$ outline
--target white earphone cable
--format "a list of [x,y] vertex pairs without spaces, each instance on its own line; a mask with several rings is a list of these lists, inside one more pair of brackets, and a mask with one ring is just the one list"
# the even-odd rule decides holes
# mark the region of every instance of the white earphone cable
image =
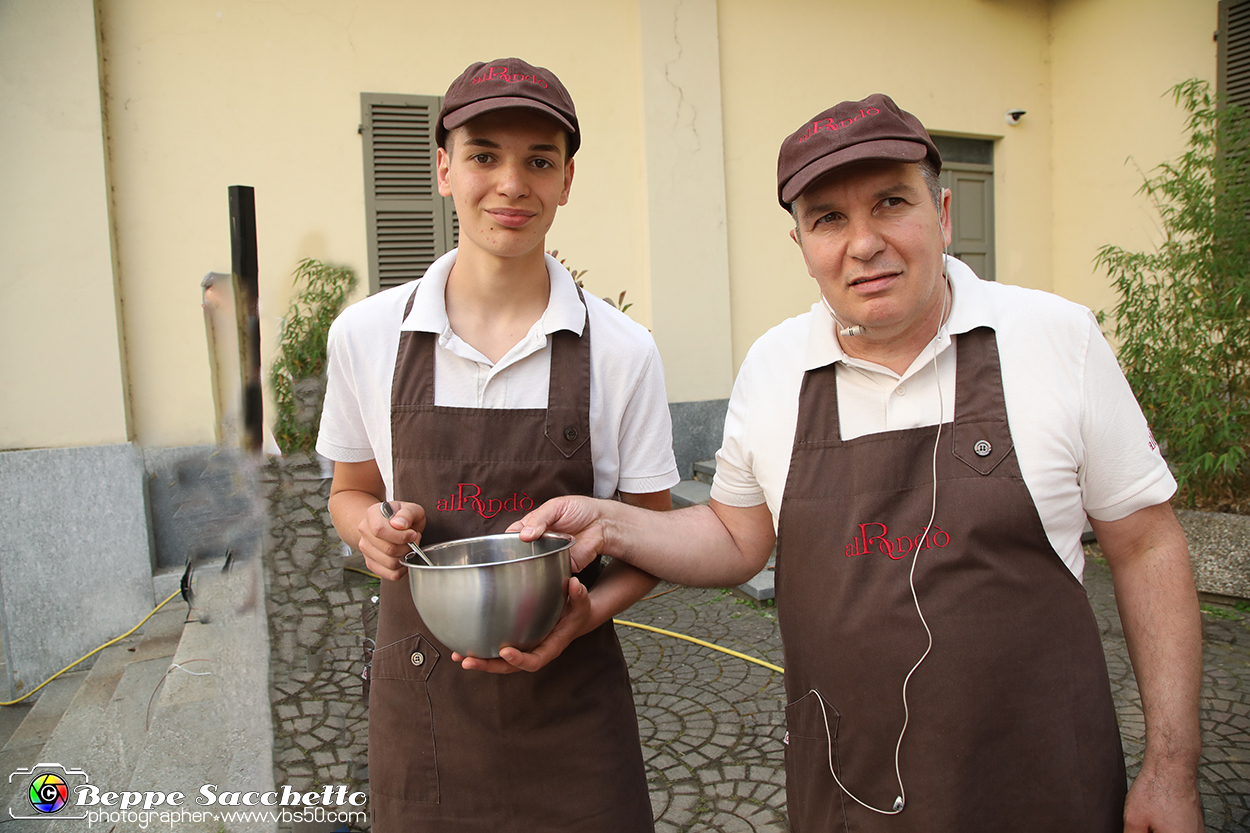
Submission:
[[[915,584],[915,571],[922,543],[927,540],[936,516],[937,479],[937,459],[944,418],[944,406],[938,362],[938,343],[945,317],[945,298],[943,304],[943,314],[931,345],[933,350],[933,364],[939,404],[939,415],[931,462],[932,482],[931,513],[915,551],[909,573],[909,585],[914,605],[927,636],[927,648],[908,672],[903,682],[901,694],[904,711],[904,720],[896,744],[894,756],[894,765],[899,791],[891,810],[884,810],[871,806],[860,799],[843,784],[834,769],[832,755],[832,739],[824,699],[814,688],[808,693],[815,694],[820,705],[826,731],[829,771],[840,789],[853,800],[870,811],[887,816],[901,813],[906,804],[906,795],[902,780],[900,763],[901,747],[910,719],[910,711],[907,699],[908,686],[913,675],[933,649],[933,635],[921,608]],[[822,293],[822,300],[836,323],[840,323]],[[949,280],[943,269],[943,277],[946,281],[946,292],[950,293]]]

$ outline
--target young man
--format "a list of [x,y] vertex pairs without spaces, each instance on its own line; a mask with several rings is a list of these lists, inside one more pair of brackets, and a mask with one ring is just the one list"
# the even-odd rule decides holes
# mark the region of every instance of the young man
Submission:
[[[318,450],[336,462],[329,509],[338,532],[384,580],[371,676],[369,762],[374,831],[652,831],[653,825],[628,674],[610,619],[654,587],[655,578],[621,562],[585,570],[571,581],[565,614],[551,635],[530,654],[506,647],[497,660],[463,658],[429,635],[413,605],[402,560],[409,542],[430,543],[504,531],[525,509],[558,495],[585,494],[659,510],[670,508],[668,489],[678,481],[660,359],[649,332],[599,299],[585,296],[565,269],[544,252],[545,234],[568,197],[581,133],[572,100],[553,72],[513,58],[471,65],[449,88],[436,126],[438,191],[453,198],[459,221],[459,247],[434,263],[421,280],[377,294],[345,310],[331,330],[329,380]],[[397,511],[388,523],[379,510],[384,499]]]
[[[787,797],[791,829],[797,833],[837,830],[942,833],[1114,833],[1201,833],[1202,813],[1197,791],[1200,622],[1185,540],[1168,502],[1176,486],[1123,376],[1090,311],[1046,293],[985,282],[943,251],[950,239],[950,192],[939,187],[940,153],[919,121],[881,94],[823,111],[781,143],[777,198],[796,221],[792,235],[822,296],[810,311],[765,333],[745,358],[732,394],[710,504],[661,516],[581,499],[559,499],[526,517],[527,537],[550,527],[578,535],[575,560],[600,551],[682,583],[716,587],[743,581],[761,568],[777,542],[777,602],[786,657]],[[1126,796],[1124,762],[1097,624],[1082,587],[1082,530],[1088,516],[1107,558],[1143,704],[1147,740],[1141,770]]]

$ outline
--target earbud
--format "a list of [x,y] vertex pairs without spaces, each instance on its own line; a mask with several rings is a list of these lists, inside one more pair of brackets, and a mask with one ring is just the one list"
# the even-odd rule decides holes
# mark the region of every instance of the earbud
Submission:
[[848,327],[844,327],[829,303],[822,293],[821,298],[822,303],[830,315],[838,329],[840,335],[847,338],[857,336],[863,334],[866,328],[860,325],[853,325]]

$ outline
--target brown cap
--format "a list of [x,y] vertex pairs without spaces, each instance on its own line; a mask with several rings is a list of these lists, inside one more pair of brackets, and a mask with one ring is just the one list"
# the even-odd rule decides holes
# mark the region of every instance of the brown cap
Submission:
[[478,62],[469,66],[448,88],[435,130],[435,136],[438,147],[445,147],[447,132],[484,113],[507,108],[521,108],[535,110],[554,120],[569,133],[568,154],[571,158],[580,145],[580,132],[572,98],[558,78],[548,69],[534,66],[517,58],[502,58],[488,63]]
[[824,174],[849,163],[881,159],[915,163],[926,158],[940,171],[941,157],[930,136],[916,117],[900,109],[887,95],[875,94],[860,101],[841,103],[817,115],[783,141],[778,158],[778,196],[780,204],[788,210],[803,190]]

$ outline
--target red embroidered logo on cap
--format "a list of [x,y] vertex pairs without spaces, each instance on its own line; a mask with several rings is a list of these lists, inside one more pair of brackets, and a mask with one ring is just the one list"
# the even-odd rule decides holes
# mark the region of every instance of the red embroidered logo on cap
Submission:
[[880,110],[876,108],[861,109],[858,114],[853,117],[836,121],[832,118],[823,119],[813,122],[808,128],[806,133],[797,140],[802,143],[823,130],[838,130],[864,118],[880,114]]
[[471,79],[470,84],[475,85],[483,82],[497,80],[509,83],[529,82],[548,89],[549,85],[543,78],[534,75],[528,75],[516,73],[510,73],[507,67],[501,66],[492,66],[485,69],[483,73]]
[[899,560],[906,557],[909,553],[922,549],[947,547],[950,542],[950,535],[938,526],[931,527],[927,535],[922,528],[914,539],[906,534],[890,539],[887,525],[883,523],[859,523],[860,535],[846,545],[845,557],[854,557],[874,553],[883,554],[893,560]]

